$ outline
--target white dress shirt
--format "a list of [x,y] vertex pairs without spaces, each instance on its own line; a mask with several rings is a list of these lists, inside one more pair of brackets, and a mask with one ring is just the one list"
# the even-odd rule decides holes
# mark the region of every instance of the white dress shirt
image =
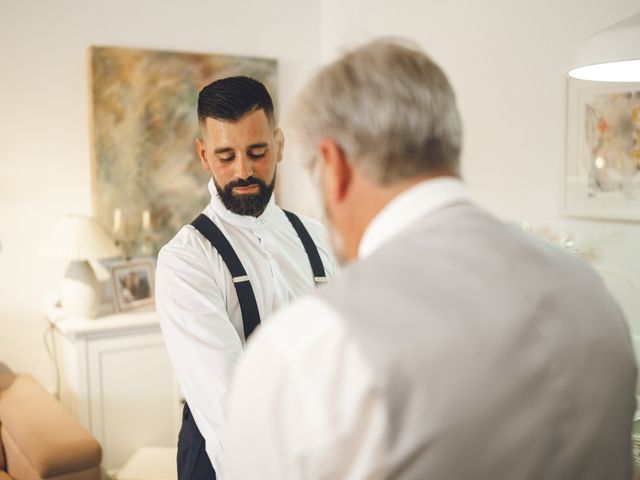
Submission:
[[[306,296],[279,312],[251,339],[247,352],[236,373],[230,398],[228,423],[225,429],[225,476],[234,480],[255,479],[366,479],[385,478],[385,446],[388,430],[387,414],[383,396],[376,383],[376,377],[334,309],[316,296]],[[369,256],[383,244],[424,215],[452,203],[471,200],[461,181],[453,178],[441,178],[420,183],[394,198],[369,224],[360,243],[358,254],[361,259]],[[259,401],[254,397],[259,391]]]
[[445,178],[422,182],[392,200],[369,225],[359,246],[360,261],[329,285],[278,312],[253,338],[237,369],[229,397],[229,410],[225,433],[225,473],[234,480],[376,479],[380,478],[509,480],[626,479],[631,477],[631,427],[637,371],[625,318],[597,275],[580,260],[495,219],[473,205],[460,182]]
[[[244,342],[242,314],[231,275],[221,257],[206,238],[190,225],[186,225],[159,252],[156,277],[156,306],[167,349],[183,395],[206,442],[206,450],[220,479],[221,450],[220,431],[224,418],[224,405],[232,372],[242,353]],[[314,288],[313,273],[300,239],[282,210],[276,206],[273,197],[260,217],[238,215],[226,210],[210,180],[211,203],[202,212],[219,227],[231,244],[250,278],[261,320],[267,319],[274,311]],[[305,217],[300,217],[318,248],[327,276],[333,276],[335,265],[328,246],[325,229],[319,222]]]

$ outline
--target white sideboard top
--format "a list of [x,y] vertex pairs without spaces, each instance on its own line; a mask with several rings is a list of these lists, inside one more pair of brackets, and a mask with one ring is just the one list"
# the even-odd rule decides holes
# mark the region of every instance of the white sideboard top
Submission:
[[45,315],[48,321],[53,324],[58,331],[68,338],[107,336],[120,335],[130,333],[134,331],[159,331],[159,325],[157,315],[155,309],[117,313],[112,313],[94,318],[87,318],[67,316],[62,308],[56,307],[51,307],[45,311]]

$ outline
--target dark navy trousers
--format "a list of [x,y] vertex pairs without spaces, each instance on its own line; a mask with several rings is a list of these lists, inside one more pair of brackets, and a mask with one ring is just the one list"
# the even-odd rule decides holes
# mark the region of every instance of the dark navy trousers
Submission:
[[205,440],[198,428],[187,404],[185,402],[182,418],[182,424],[178,440],[177,466],[178,474],[178,480],[216,480],[216,475],[205,449]]

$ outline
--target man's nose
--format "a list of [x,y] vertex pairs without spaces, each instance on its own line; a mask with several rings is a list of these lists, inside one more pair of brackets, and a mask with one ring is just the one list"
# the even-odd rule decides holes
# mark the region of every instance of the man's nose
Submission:
[[235,174],[236,178],[245,179],[253,175],[253,167],[250,159],[247,158],[248,155],[242,154],[237,156],[236,161],[235,170]]

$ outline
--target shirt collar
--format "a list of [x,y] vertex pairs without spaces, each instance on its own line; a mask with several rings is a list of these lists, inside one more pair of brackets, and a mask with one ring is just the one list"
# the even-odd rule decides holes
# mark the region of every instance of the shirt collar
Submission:
[[255,229],[256,227],[266,225],[272,221],[277,213],[277,207],[275,203],[275,196],[273,193],[263,213],[258,217],[254,217],[250,215],[240,215],[230,211],[225,207],[220,198],[212,179],[208,181],[208,188],[211,195],[211,205],[216,215],[226,222],[242,228]]
[[440,177],[423,181],[402,192],[391,200],[373,219],[366,228],[358,248],[358,258],[363,259],[370,255],[382,245],[423,216],[458,201],[471,202],[470,194],[459,179],[452,177]]

